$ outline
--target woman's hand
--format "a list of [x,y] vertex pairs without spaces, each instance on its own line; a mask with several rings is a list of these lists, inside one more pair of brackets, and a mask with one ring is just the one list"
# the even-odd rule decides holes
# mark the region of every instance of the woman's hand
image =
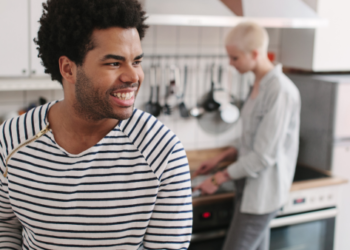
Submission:
[[225,171],[220,171],[215,174],[214,176],[207,179],[201,184],[196,187],[195,187],[193,191],[200,189],[202,195],[209,195],[215,193],[218,189],[221,184],[230,180],[230,178],[227,172],[227,170],[223,170]]
[[197,170],[193,173],[192,178],[193,178],[199,175],[204,175],[210,172],[211,170],[215,168],[215,167],[219,162],[216,157],[211,159],[207,160],[202,163]]
[[192,178],[193,178],[199,175],[204,175],[208,173],[217,166],[220,162],[225,161],[233,161],[236,159],[237,155],[237,149],[233,147],[230,147],[225,150],[225,151],[213,158],[205,161],[201,164],[197,170],[193,173]]
[[212,177],[210,177],[207,179],[199,185],[193,189],[193,191],[200,190],[201,190],[201,195],[209,195],[214,193],[218,190],[219,186],[215,185],[212,180]]

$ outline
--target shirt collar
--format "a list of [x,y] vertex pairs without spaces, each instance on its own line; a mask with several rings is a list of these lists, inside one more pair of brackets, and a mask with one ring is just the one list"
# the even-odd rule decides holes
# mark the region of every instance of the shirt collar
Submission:
[[263,88],[265,87],[268,82],[269,82],[272,77],[278,74],[282,73],[282,64],[277,64],[276,66],[263,77],[260,83],[260,87]]

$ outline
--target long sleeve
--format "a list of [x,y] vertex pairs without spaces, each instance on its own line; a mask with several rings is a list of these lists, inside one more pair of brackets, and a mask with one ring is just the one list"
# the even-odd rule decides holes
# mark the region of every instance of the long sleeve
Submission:
[[262,118],[256,132],[253,143],[253,149],[243,156],[239,157],[238,161],[230,166],[229,165],[228,172],[232,179],[238,179],[246,177],[251,177],[256,178],[259,172],[266,168],[271,167],[276,163],[278,155],[277,153],[283,145],[280,145],[288,132],[288,126],[293,115],[294,110],[296,110],[295,106],[296,104],[291,95],[286,92],[280,91],[276,91],[268,97],[269,103],[269,108]]
[[192,202],[190,176],[188,162],[185,152],[180,142],[174,148],[171,155],[169,157],[168,163],[160,178],[160,185],[157,199],[153,213],[146,233],[144,239],[144,249],[187,249],[190,243],[192,227]]
[[22,249],[22,238],[21,234],[22,228],[20,223],[14,213],[11,206],[9,198],[8,181],[3,175],[5,170],[4,158],[0,148],[0,181],[0,249]]

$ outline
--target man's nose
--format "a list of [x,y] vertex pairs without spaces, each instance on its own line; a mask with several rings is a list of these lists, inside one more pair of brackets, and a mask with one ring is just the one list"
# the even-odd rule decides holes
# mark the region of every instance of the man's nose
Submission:
[[129,67],[126,67],[122,74],[121,73],[120,79],[122,82],[127,83],[134,83],[139,82],[139,76],[135,68],[131,66],[127,66]]

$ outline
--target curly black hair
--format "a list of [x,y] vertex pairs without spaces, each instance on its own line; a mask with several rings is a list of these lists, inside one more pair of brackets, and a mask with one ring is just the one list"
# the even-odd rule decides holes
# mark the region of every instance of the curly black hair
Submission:
[[66,56],[80,66],[83,64],[86,55],[88,51],[94,48],[91,37],[94,29],[106,29],[110,27],[133,28],[137,29],[141,40],[142,39],[148,26],[144,24],[146,14],[137,0],[47,0],[47,3],[43,3],[43,14],[40,20],[41,27],[38,32],[38,37],[33,41],[38,45],[37,50],[39,51],[38,55],[42,60],[42,64],[45,68],[45,73],[51,74],[51,79],[59,81],[62,85],[62,77],[60,73],[58,60],[62,55]]

